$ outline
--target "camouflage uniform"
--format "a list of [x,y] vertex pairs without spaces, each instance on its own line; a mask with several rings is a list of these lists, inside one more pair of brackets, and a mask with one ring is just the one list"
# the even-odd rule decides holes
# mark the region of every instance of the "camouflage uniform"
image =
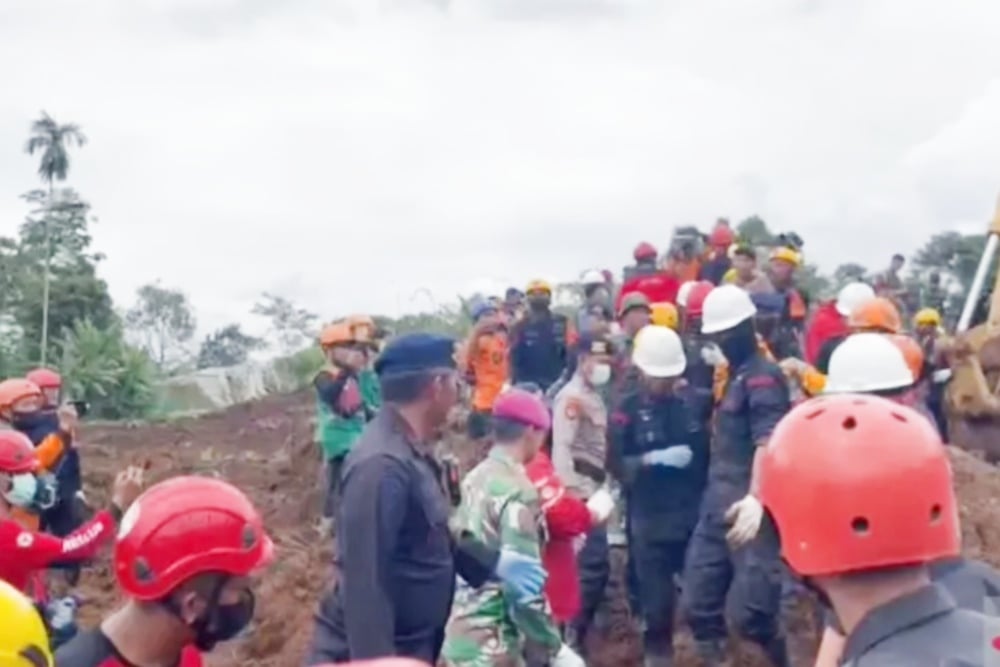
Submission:
[[[542,596],[524,602],[517,600],[496,581],[490,581],[477,590],[459,579],[441,654],[447,665],[465,667],[515,667],[523,664],[522,642],[527,641],[553,658],[562,644],[561,636]],[[469,473],[462,485],[462,502],[453,520],[453,527],[468,534],[492,548],[509,549],[539,559],[544,525],[537,493],[521,464],[514,461],[501,446],[495,446],[486,458]]]

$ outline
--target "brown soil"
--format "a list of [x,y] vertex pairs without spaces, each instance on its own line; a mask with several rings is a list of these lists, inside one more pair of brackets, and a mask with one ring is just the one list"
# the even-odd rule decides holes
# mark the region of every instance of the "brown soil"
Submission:
[[[153,481],[180,474],[218,475],[245,490],[261,510],[279,551],[276,562],[263,578],[258,595],[258,617],[248,637],[218,649],[209,662],[215,667],[255,666],[294,667],[300,665],[312,628],[312,616],[318,597],[330,581],[331,540],[317,532],[319,459],[312,441],[312,399],[305,394],[273,397],[208,416],[152,425],[92,425],[85,428],[81,438],[88,495],[95,504],[104,503],[107,488],[117,470],[130,462],[150,463],[149,477]],[[955,449],[952,455],[960,499],[967,553],[1000,567],[1000,475],[995,468]],[[613,557],[615,576],[610,588],[600,633],[593,646],[591,665],[623,667],[642,664],[640,640],[629,618],[621,585],[622,553]],[[79,592],[88,600],[81,613],[87,627],[117,603],[114,584],[105,560],[87,569]],[[808,604],[803,603],[788,619],[796,665],[809,665],[816,632]],[[476,456],[455,427],[444,442],[468,465]],[[696,665],[687,633],[681,630],[676,664],[684,667]],[[740,647],[738,665],[766,665],[750,647]]]

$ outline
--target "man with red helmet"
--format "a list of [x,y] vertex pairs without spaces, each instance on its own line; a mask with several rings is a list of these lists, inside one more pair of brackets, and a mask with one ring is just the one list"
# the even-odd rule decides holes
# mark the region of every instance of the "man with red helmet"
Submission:
[[988,618],[977,612],[959,609],[954,598],[942,587],[933,583],[929,563],[960,555],[960,526],[948,455],[934,427],[915,411],[880,397],[854,394],[815,398],[794,408],[774,430],[760,464],[760,497],[780,538],[783,559],[831,606],[848,639],[840,664],[905,665],[981,664],[994,632],[987,633]]
[[114,567],[117,582],[129,601],[102,621],[99,627],[76,637],[56,652],[56,667],[128,667],[136,665],[175,665],[179,667],[199,667],[202,663],[200,651],[211,651],[217,643],[235,638],[251,621],[256,607],[249,576],[272,561],[274,546],[264,529],[261,516],[250,500],[238,489],[222,480],[184,475],[158,483],[141,495],[123,517],[115,544]]
[[26,590],[33,574],[54,564],[84,560],[93,557],[99,547],[112,536],[116,520],[138,494],[142,480],[142,470],[135,467],[129,467],[118,475],[113,486],[111,508],[99,512],[91,521],[63,539],[28,529],[12,517],[13,510],[30,506],[35,500],[38,484],[36,473],[39,467],[34,448],[26,436],[16,431],[0,431],[0,578],[21,590]]
[[711,405],[714,379],[714,367],[709,362],[713,359],[703,351],[709,349],[707,338],[700,332],[704,301],[714,287],[709,281],[699,281],[691,284],[686,291],[681,326],[681,336],[687,361],[684,376],[700,403]]
[[734,243],[735,235],[726,220],[719,220],[709,235],[709,256],[703,264],[699,273],[699,278],[717,285],[722,283],[723,278],[733,265],[728,253],[730,246]]
[[652,303],[666,302],[675,303],[681,282],[677,276],[660,270],[657,264],[657,253],[654,247],[647,243],[641,243],[635,250],[636,265],[627,271],[624,282],[615,301],[614,312],[621,312],[624,298],[628,295],[637,292],[642,293]]

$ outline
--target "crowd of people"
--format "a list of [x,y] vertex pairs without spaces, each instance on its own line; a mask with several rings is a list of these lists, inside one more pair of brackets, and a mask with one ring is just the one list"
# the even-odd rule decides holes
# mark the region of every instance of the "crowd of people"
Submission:
[[[309,667],[395,657],[454,667],[526,666],[580,667],[588,662],[616,548],[626,551],[625,585],[648,667],[673,664],[675,619],[683,617],[704,665],[729,665],[731,633],[755,645],[775,667],[790,665],[784,602],[804,595],[822,611],[826,627],[815,664],[985,664],[986,599],[1000,592],[1000,578],[987,564],[963,559],[941,398],[950,375],[941,352],[941,312],[927,307],[904,319],[894,282],[849,283],[831,301],[814,300],[795,283],[802,260],[802,239],[784,234],[759,266],[762,249],[740,244],[724,220],[705,235],[680,229],[664,256],[642,242],[619,283],[610,271],[590,270],[582,275],[583,306],[570,315],[553,308],[553,287],[541,280],[474,303],[472,332],[464,342],[423,332],[387,338],[367,315],[348,317],[324,327],[319,340],[327,365],[315,376],[316,438],[324,461],[321,539],[335,539],[337,577],[320,602],[305,662]],[[92,512],[81,490],[74,409],[60,401],[58,375],[44,369],[0,387],[0,558],[2,634],[0,656],[31,666],[86,667],[200,665],[202,654],[248,628],[256,606],[250,578],[275,556],[260,515],[243,493],[222,480],[178,476],[143,490],[143,470],[127,466],[115,480],[107,511]],[[72,582],[82,561],[113,540],[113,570],[126,603],[91,630],[75,631],[47,607],[45,570],[57,569]],[[467,402],[470,451],[481,454],[466,474],[436,447],[456,407]]]

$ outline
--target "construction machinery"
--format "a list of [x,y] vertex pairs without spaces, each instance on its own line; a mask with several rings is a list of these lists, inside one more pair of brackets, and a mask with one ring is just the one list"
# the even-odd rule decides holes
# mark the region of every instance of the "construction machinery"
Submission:
[[1000,201],[988,231],[987,241],[957,326],[954,339],[945,347],[952,372],[946,395],[950,442],[964,449],[980,453],[991,463],[1000,463],[1000,272],[997,272],[988,300],[988,310],[984,321],[970,328],[975,313],[980,303],[984,288],[1000,247]]

